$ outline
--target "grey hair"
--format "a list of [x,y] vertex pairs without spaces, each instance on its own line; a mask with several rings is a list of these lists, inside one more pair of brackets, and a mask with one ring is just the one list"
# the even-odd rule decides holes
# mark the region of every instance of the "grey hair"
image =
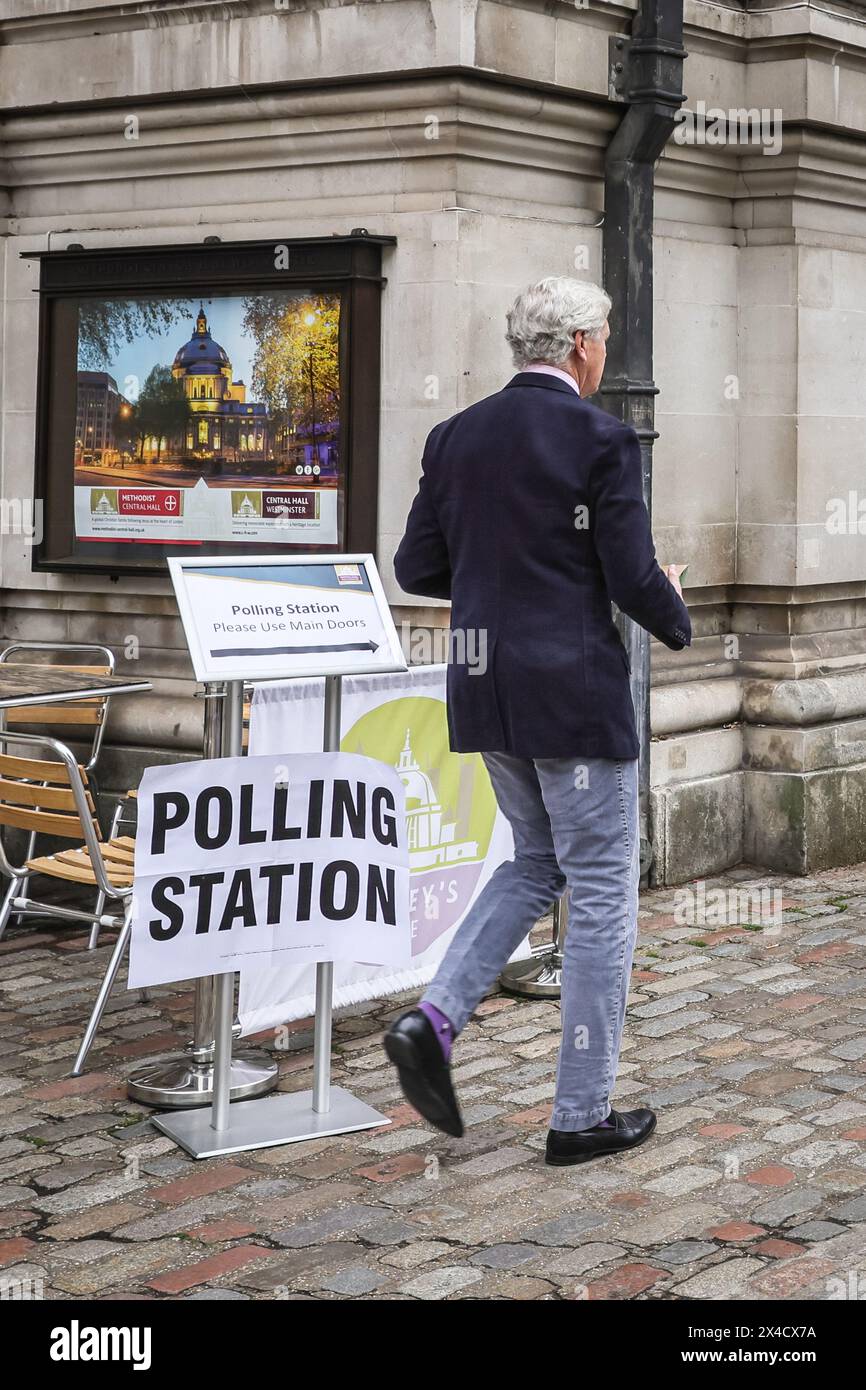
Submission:
[[582,331],[592,338],[599,335],[611,310],[611,299],[600,286],[563,276],[549,276],[524,290],[516,299],[508,312],[506,339],[511,348],[515,365],[520,369],[535,361],[560,366],[574,349],[574,333]]

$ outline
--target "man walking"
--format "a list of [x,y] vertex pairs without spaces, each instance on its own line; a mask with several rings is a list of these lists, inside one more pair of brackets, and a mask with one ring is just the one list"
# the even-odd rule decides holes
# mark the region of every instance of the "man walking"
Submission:
[[[394,564],[397,579],[406,592],[452,600],[451,629],[465,638],[452,646],[447,676],[447,718],[452,752],[481,752],[501,811],[514,831],[514,859],[499,866],[464,919],[420,1004],[393,1023],[384,1041],[408,1101],[433,1125],[458,1137],[464,1130],[450,1075],[451,1045],[515,948],[568,885],[569,906],[562,978],[562,1034],[546,1161],[562,1166],[642,1143],[656,1127],[652,1110],[618,1112],[611,1109],[635,942],[639,875],[637,740],[626,651],[611,617],[611,602],[674,651],[691,643],[691,627],[675,567],[658,566],[642,490],[640,448],[635,431],[586,401],[598,388],[604,369],[610,299],[600,287],[563,277],[548,277],[519,295],[507,317],[509,343],[519,372],[503,389],[435,427],[425,445],[420,484]],[[483,667],[454,657],[470,648],[488,653]]]

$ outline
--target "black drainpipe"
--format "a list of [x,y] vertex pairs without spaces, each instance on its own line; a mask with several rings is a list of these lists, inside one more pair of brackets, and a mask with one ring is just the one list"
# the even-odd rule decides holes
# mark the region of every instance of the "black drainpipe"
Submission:
[[[654,168],[674,128],[676,114],[683,101],[683,0],[641,0],[629,36],[612,36],[610,43],[610,98],[628,105],[605,154],[605,215],[603,231],[603,282],[613,302],[606,372],[599,394],[603,408],[634,427],[640,440],[645,501],[652,513],[652,446],[658,436],[654,428],[653,336],[653,226]],[[628,619],[619,618],[632,669],[632,691],[641,745],[639,770],[642,877],[646,877],[653,859],[649,811],[650,763],[650,635]],[[679,557],[661,557],[668,563]]]

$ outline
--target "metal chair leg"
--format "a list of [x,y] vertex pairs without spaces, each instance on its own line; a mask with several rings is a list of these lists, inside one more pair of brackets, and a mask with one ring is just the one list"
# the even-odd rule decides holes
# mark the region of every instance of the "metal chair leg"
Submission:
[[[89,936],[87,949],[92,950],[97,947],[101,928],[99,920],[94,920]],[[94,911],[97,919],[103,914],[105,905],[106,897],[105,893],[100,891],[97,896],[96,903]]]
[[123,923],[85,1031],[71,1074],[76,1077],[82,1073],[86,1060],[120,967],[124,955],[128,947],[131,934],[131,900],[126,909]]
[[[123,809],[123,805],[121,801],[116,806],[112,815],[109,831],[109,840],[113,839],[117,832]],[[98,944],[101,927],[99,921],[95,920],[91,928],[87,950],[94,950]],[[106,894],[101,890],[97,896],[95,910],[96,918],[101,917],[105,910]]]
[[[25,897],[29,896],[31,876],[29,873],[18,880],[19,887],[16,896]],[[18,924],[23,923],[26,913],[19,911],[13,913]]]
[[[23,878],[12,878],[0,906],[0,938],[1,940],[12,912],[12,903],[15,898],[21,895],[21,887],[27,881]],[[23,915],[19,913],[19,917]]]
[[[28,839],[27,847],[23,862],[25,862],[34,856],[35,852],[37,837],[36,832],[31,832]],[[19,892],[16,896],[28,896],[31,875],[28,873],[19,880]],[[16,918],[19,923],[24,920],[25,913],[17,913]]]

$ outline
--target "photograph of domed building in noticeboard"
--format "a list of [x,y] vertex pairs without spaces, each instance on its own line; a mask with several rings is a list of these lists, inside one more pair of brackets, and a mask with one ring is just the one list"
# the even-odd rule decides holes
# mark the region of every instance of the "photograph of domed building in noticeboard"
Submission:
[[333,545],[338,541],[338,497],[340,489],[340,294],[307,293],[294,290],[207,298],[81,299],[78,320],[77,393],[74,448],[75,532],[79,540],[172,543],[215,541]]

